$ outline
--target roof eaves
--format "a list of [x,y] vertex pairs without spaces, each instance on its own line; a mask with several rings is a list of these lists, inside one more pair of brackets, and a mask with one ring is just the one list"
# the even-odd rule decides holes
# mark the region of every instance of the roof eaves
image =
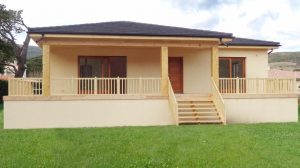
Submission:
[[158,34],[136,33],[138,34],[130,33],[132,34],[120,33],[94,33],[86,32],[88,33],[83,32],[79,33],[73,32],[68,32],[62,31],[52,32],[42,31],[44,32],[38,31],[33,31],[29,30],[28,33],[31,34],[63,34],[80,35],[104,35],[127,36],[149,36],[166,37],[181,37],[202,38],[200,37],[207,38],[232,38],[232,34],[220,35],[194,35],[184,34],[180,35],[176,34],[166,34],[162,35]]
[[228,44],[228,46],[264,46],[269,47],[267,46],[275,47],[279,47],[282,45],[278,44]]

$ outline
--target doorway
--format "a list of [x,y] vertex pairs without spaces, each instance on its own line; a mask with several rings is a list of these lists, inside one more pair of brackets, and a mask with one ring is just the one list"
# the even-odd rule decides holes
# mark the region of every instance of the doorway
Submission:
[[[242,79],[245,78],[245,58],[241,57],[220,57],[219,60],[219,77],[222,78],[234,78],[232,79],[228,79],[225,85],[226,85],[226,88],[220,88],[220,91],[224,93],[228,92],[229,89],[231,91],[229,92],[237,93],[237,92],[241,93],[245,93],[246,91],[246,84],[245,80]],[[238,80],[238,86],[237,84],[236,80]],[[239,79],[236,78],[241,78]]]
[[181,94],[183,93],[183,58],[181,57],[169,57],[168,62],[168,71],[170,80],[174,93]]

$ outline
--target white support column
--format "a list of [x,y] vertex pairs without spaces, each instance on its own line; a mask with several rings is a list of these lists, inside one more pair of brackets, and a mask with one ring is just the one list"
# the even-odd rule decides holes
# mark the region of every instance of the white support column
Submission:
[[161,89],[162,95],[168,95],[168,47],[164,46],[162,46],[161,49],[161,81],[162,79],[161,84]]
[[42,92],[43,96],[50,96],[50,66],[50,45],[46,44],[43,44],[43,61],[42,59],[43,65],[43,75],[42,88]]
[[211,75],[217,86],[218,88],[219,86],[219,52],[218,45],[216,45],[212,47],[211,50]]

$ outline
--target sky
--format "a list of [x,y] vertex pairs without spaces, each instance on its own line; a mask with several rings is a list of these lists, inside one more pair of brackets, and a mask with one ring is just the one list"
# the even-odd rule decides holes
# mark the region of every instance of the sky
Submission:
[[[101,22],[110,21],[132,21],[173,26],[210,30],[232,33],[236,37],[240,37],[265,40],[280,42],[282,46],[276,51],[300,51],[300,0],[83,0],[1,0],[1,3],[5,4],[8,9],[23,10],[23,16],[25,24],[29,27],[38,27]],[[21,43],[25,36],[24,34],[18,36],[18,41]]]

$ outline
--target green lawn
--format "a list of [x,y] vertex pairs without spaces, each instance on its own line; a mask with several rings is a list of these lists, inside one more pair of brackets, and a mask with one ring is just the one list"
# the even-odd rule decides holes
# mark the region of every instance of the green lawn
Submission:
[[[300,165],[300,123],[289,123],[287,124],[263,124],[241,125],[211,125],[189,126],[139,127],[63,129],[8,130],[0,129],[0,167],[113,167],[203,167],[292,167],[296,167]],[[3,126],[2,117],[2,111],[0,108],[0,122]]]

